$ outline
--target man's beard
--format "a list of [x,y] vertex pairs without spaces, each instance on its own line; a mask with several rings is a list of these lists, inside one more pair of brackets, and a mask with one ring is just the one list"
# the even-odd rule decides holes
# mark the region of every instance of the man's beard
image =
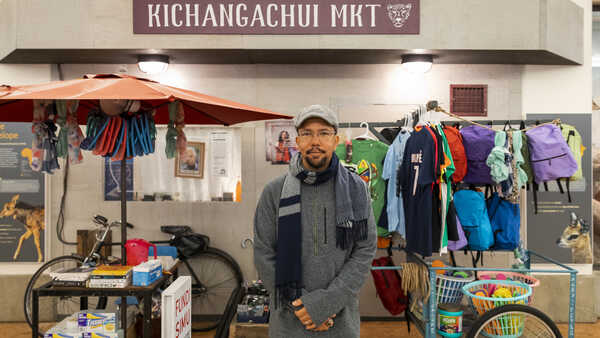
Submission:
[[327,157],[323,157],[323,158],[317,161],[313,161],[310,157],[305,158],[310,166],[318,171],[319,170],[325,169],[325,167],[327,164],[328,159]]

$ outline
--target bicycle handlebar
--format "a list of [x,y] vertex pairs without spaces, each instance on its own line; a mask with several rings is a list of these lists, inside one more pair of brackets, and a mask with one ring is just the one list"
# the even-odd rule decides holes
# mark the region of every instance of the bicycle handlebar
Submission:
[[[108,224],[108,220],[106,217],[99,215],[95,215],[93,218],[93,222],[104,227],[108,227],[111,228],[115,226],[120,226],[122,222],[116,221],[111,222],[113,223]],[[127,227],[133,229],[134,227],[131,223],[127,222]]]

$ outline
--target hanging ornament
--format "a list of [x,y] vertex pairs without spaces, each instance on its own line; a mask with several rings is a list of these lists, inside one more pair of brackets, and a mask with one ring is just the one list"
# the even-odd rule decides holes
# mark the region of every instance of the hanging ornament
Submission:
[[129,100],[119,99],[105,99],[103,100],[99,100],[101,109],[106,115],[111,116],[115,116],[119,115],[124,112],[128,104]]

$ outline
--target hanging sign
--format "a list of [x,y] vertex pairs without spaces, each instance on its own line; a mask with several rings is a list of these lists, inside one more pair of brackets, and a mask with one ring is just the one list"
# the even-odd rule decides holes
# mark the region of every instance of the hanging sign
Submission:
[[161,337],[168,338],[190,338],[192,330],[192,308],[191,285],[191,276],[181,276],[165,290],[162,294],[161,321]]
[[133,29],[135,34],[242,34],[249,35],[274,34],[419,34],[420,22],[420,0],[396,0],[392,1],[372,0],[329,0],[325,1],[309,0],[285,1],[267,0],[229,1],[223,0],[209,1],[191,0],[187,1],[175,0],[165,0],[158,2],[154,0],[133,0]]

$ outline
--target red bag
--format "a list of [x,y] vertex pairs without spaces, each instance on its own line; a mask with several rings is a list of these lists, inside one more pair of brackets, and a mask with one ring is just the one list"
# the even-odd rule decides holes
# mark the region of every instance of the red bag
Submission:
[[[377,294],[381,300],[383,305],[392,315],[396,315],[400,314],[406,310],[408,302],[408,298],[402,289],[401,284],[401,279],[397,270],[371,270]],[[372,260],[372,267],[378,267],[395,266],[390,256],[387,256]]]
[[457,128],[446,126],[443,130],[449,145],[453,161],[455,167],[455,171],[452,176],[452,180],[454,183],[458,183],[462,181],[467,172],[467,159],[462,137],[462,136]]

